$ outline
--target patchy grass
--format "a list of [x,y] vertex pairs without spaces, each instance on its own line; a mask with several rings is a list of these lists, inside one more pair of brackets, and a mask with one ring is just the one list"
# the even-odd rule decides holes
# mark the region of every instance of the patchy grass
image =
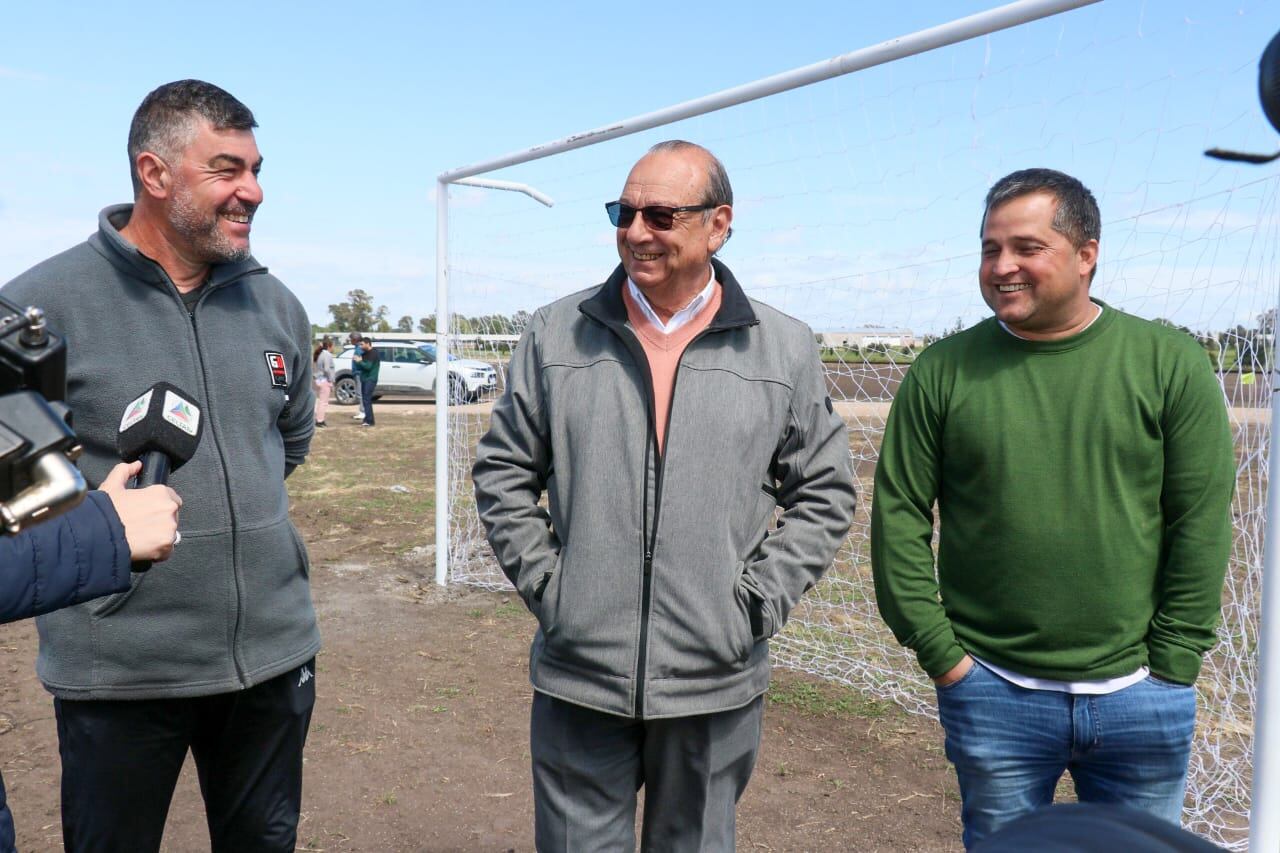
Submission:
[[528,612],[522,603],[509,600],[504,600],[494,609],[494,616],[501,619],[508,618],[521,618]]
[[295,522],[308,532],[306,540],[313,564],[359,562],[375,566],[418,557],[426,564],[434,541],[434,428],[432,407],[399,407],[378,412],[378,427],[364,430],[349,418],[350,407],[332,406],[327,420],[330,426],[316,433],[307,463],[296,470],[287,483]]
[[788,707],[809,716],[872,719],[879,719],[891,714],[902,714],[901,710],[891,702],[872,698],[852,688],[796,678],[775,679],[767,694],[767,701],[772,705]]

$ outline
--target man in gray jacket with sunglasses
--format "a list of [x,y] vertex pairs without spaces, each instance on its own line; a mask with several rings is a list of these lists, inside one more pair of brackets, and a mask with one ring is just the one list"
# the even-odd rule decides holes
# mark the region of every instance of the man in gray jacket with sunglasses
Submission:
[[855,496],[845,424],[833,410],[812,332],[805,325],[745,296],[730,270],[714,256],[730,235],[732,192],[723,166],[709,151],[684,141],[656,145],[632,169],[619,200],[607,205],[622,263],[603,284],[560,300],[535,313],[514,353],[504,393],[479,448],[474,477],[479,512],[501,566],[539,622],[529,661],[534,693],[531,726],[537,845],[540,850],[633,848],[637,789],[645,787],[642,848],[669,851],[734,849],[735,806],[749,779],[760,743],[763,697],[769,681],[768,639],[782,627],[795,603],[827,569],[851,523]]

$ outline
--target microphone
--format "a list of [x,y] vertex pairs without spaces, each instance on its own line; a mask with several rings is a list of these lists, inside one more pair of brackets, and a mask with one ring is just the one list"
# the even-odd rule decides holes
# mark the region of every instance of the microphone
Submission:
[[166,483],[170,473],[177,470],[193,456],[203,431],[203,421],[200,409],[187,393],[166,382],[158,382],[128,405],[122,418],[117,437],[117,448],[121,459],[126,462],[142,459],[143,469],[137,478],[137,488]]
[[[1275,129],[1280,132],[1280,33],[1276,33],[1265,49],[1259,63],[1258,91],[1264,114]],[[1222,160],[1260,164],[1268,163],[1280,158],[1280,151],[1270,155],[1246,153],[1218,148],[1214,148],[1204,152],[1206,156]]]
[[[177,470],[194,455],[203,431],[203,420],[200,409],[187,393],[164,381],[155,384],[126,407],[117,435],[117,448],[121,459],[126,462],[142,459],[143,468],[136,480],[136,488],[166,484],[170,473]],[[152,561],[136,561],[132,567],[134,571],[147,571]]]

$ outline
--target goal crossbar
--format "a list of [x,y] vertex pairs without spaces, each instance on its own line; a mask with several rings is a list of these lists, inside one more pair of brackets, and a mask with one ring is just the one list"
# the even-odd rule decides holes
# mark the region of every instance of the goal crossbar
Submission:
[[964,41],[1096,3],[1102,0],[1019,0],[1012,3],[886,41],[845,54],[681,103],[478,163],[443,172],[436,179],[441,184],[453,183],[465,178],[528,162],[698,116]]

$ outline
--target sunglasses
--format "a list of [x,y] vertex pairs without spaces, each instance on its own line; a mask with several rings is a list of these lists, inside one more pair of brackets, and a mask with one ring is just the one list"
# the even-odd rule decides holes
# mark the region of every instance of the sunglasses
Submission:
[[637,213],[641,215],[645,223],[654,230],[667,231],[673,227],[675,214],[683,212],[703,211],[717,208],[717,204],[705,204],[674,207],[659,205],[653,205],[637,208],[620,201],[615,201],[604,204],[610,221],[616,228],[629,228],[633,222]]

